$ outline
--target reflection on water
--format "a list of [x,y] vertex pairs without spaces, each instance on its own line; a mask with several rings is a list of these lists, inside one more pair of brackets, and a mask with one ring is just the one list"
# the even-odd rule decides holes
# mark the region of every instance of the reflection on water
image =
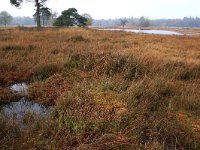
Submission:
[[177,32],[164,30],[125,30],[128,32],[143,33],[152,34],[156,34],[171,35],[184,35],[182,34]]
[[130,32],[139,33],[154,34],[171,35],[184,35],[182,34],[174,31],[162,30],[139,30],[125,29],[99,29],[102,30],[117,31],[123,31]]
[[30,114],[37,115],[43,117],[48,116],[49,112],[50,112],[50,108],[46,107],[32,101],[29,101],[24,98],[23,97],[20,101],[16,102],[12,102],[1,107],[1,111],[3,115],[7,118],[14,119],[20,122],[22,121],[26,114]]
[[9,121],[16,123],[20,125],[20,127],[25,127],[26,124],[23,123],[27,122],[25,120],[30,117],[32,123],[33,120],[34,122],[34,118],[40,118],[44,119],[48,117],[52,108],[53,107],[48,107],[40,104],[33,101],[29,101],[26,97],[28,96],[28,86],[24,83],[18,83],[9,87],[13,92],[21,95],[25,97],[18,100],[20,101],[10,102],[9,103],[2,105],[0,105],[0,117],[1,117]]
[[18,93],[19,94],[27,95],[28,93],[28,86],[24,83],[17,83],[19,84],[15,84],[10,87],[10,89],[14,92]]

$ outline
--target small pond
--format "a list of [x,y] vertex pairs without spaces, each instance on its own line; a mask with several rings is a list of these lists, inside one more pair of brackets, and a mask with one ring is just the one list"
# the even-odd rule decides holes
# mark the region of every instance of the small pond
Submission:
[[33,101],[31,101],[26,98],[28,94],[28,87],[26,83],[18,83],[9,87],[13,92],[19,94],[24,95],[24,97],[15,102],[11,102],[4,105],[1,105],[0,108],[1,115],[8,119],[11,119],[16,121],[19,123],[23,122],[23,118],[28,114],[35,115],[41,117],[46,117],[50,113],[51,107],[47,107]]
[[141,33],[150,34],[154,34],[169,35],[183,35],[183,34],[178,32],[165,30],[140,30],[126,29],[99,29],[102,30],[117,31],[124,31],[128,32]]
[[44,117],[48,115],[50,110],[50,108],[43,106],[35,102],[27,100],[26,98],[22,98],[22,99],[16,102],[12,102],[5,105],[1,107],[1,111],[5,116],[10,118],[10,117],[18,120],[19,121],[27,114],[29,114],[38,115],[43,117],[44,115]]

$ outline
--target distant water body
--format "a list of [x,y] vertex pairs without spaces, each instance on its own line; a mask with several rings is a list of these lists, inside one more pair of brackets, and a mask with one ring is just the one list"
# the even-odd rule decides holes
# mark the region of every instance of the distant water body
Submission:
[[116,31],[123,31],[137,33],[153,34],[170,35],[185,35],[183,34],[178,32],[165,30],[139,30],[125,29],[99,29],[101,30]]

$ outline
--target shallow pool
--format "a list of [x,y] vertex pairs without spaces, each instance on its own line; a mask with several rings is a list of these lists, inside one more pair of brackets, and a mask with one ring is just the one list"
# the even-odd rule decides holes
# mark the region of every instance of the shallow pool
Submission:
[[40,117],[44,117],[48,115],[50,111],[50,107],[48,107],[44,106],[32,101],[27,100],[26,98],[22,98],[22,99],[16,102],[11,102],[5,105],[1,106],[1,113],[7,118],[16,120],[20,122],[22,121],[25,116],[26,115],[28,114],[42,116]]
[[26,116],[27,115],[32,115],[41,117],[45,117],[49,115],[51,108],[40,104],[34,101],[30,101],[27,97],[28,97],[28,85],[25,83],[19,83],[12,85],[9,87],[13,92],[21,95],[25,97],[19,99],[18,101],[10,102],[6,104],[0,106],[0,112],[3,117],[9,120],[12,120],[21,124],[23,124],[23,120]]

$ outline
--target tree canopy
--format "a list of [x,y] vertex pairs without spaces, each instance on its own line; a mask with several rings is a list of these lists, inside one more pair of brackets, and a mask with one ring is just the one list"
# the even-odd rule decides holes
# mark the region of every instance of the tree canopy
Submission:
[[40,16],[41,18],[40,13],[41,9],[44,5],[44,3],[48,0],[10,0],[10,3],[15,6],[18,7],[22,4],[21,3],[25,2],[23,1],[30,2],[34,2],[36,9],[36,15],[37,21],[36,19],[37,25],[37,27],[41,27],[41,21]]
[[83,17],[87,19],[86,25],[88,25],[86,26],[92,25],[93,20],[90,14],[85,13],[81,15],[83,16]]
[[24,0],[10,0],[10,3],[15,6],[18,7],[20,6],[23,1]]
[[1,13],[0,11],[0,24],[5,26],[9,24],[12,20],[12,16],[7,12],[6,11],[2,11]]
[[148,18],[147,18],[143,16],[141,18],[140,16],[139,22],[139,26],[142,27],[149,27],[150,26],[150,22],[149,22]]
[[120,25],[124,27],[128,22],[128,20],[126,19],[120,19]]
[[77,10],[74,8],[70,8],[67,10],[63,11],[61,16],[58,17],[54,23],[54,26],[86,26],[87,24],[87,19],[84,17],[78,14]]
[[[50,18],[52,15],[51,9],[50,9],[47,7],[42,7],[40,10],[40,19],[43,26],[47,25],[50,19]],[[36,21],[37,21],[37,15],[36,12],[33,16]]]

